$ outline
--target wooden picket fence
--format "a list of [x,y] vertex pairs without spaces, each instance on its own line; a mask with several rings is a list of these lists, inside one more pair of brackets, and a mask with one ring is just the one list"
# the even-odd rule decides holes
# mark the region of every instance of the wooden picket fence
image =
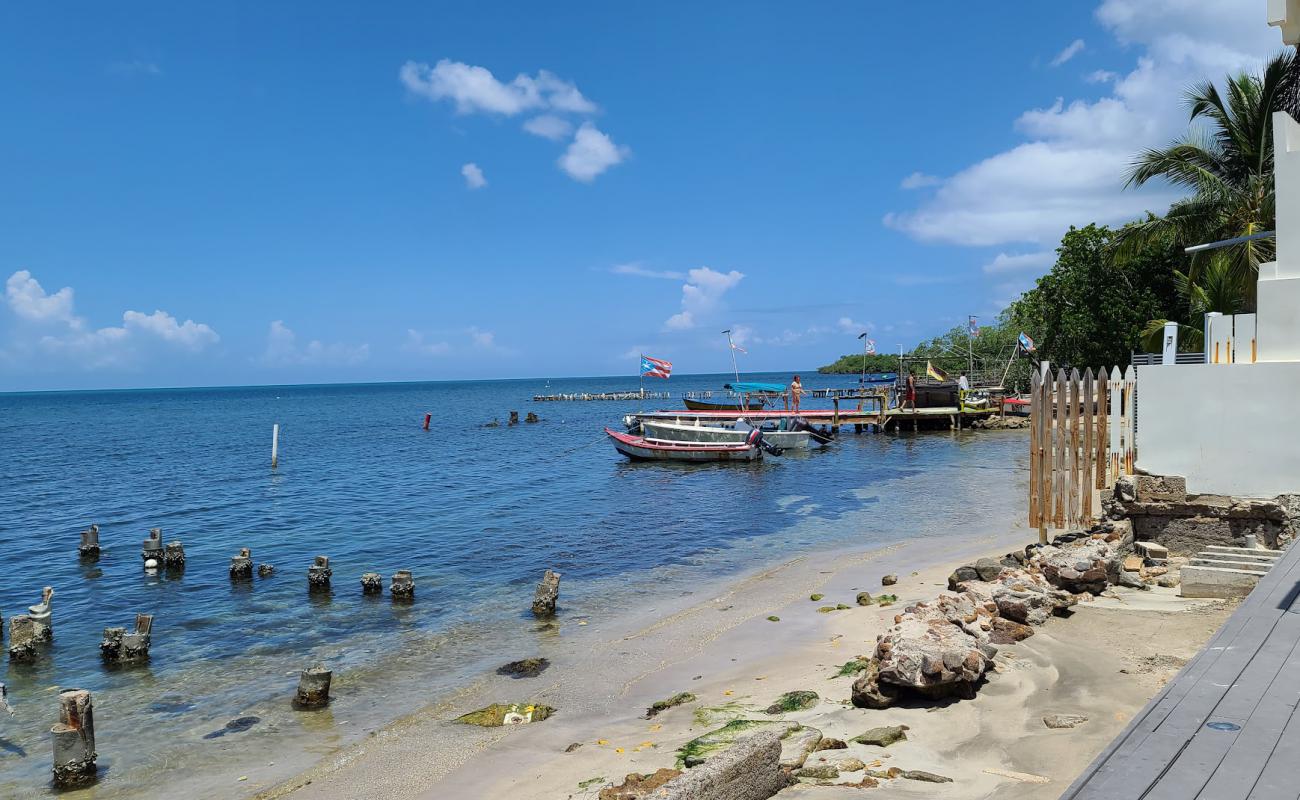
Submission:
[[1068,375],[1061,369],[1055,377],[1039,372],[1032,375],[1031,390],[1029,525],[1039,530],[1041,542],[1047,542],[1047,530],[1086,527],[1095,520],[1093,490],[1111,487],[1119,476],[1133,473],[1136,451],[1134,446],[1136,385],[1135,369],[1130,365],[1122,375],[1117,367],[1109,371],[1087,369],[1081,377],[1076,369]]

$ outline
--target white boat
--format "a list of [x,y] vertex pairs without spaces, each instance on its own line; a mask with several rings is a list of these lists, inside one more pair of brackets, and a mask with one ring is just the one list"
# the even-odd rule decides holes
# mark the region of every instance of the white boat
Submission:
[[616,431],[606,428],[605,432],[612,442],[617,451],[634,460],[707,462],[730,461],[751,461],[762,458],[763,450],[761,444],[744,441],[737,443],[698,443],[655,440]]
[[[721,425],[696,425],[655,420],[641,420],[641,430],[646,438],[652,440],[701,443],[737,444],[745,442],[751,428],[744,425],[736,427],[725,427]],[[807,431],[783,431],[762,429],[763,439],[774,446],[783,449],[805,449],[809,448],[810,436]]]

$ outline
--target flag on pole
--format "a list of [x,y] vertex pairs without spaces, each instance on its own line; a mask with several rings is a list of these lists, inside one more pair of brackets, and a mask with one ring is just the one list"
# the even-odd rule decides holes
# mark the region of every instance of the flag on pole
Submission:
[[968,317],[968,328],[970,336],[974,337],[979,335],[979,327],[977,323],[977,317],[972,315]]
[[747,354],[747,350],[742,347],[734,342],[729,340],[729,342],[731,349]]
[[1027,353],[1031,353],[1035,351],[1035,343],[1026,333],[1021,332],[1018,337],[1018,344],[1021,350]]
[[653,377],[667,379],[670,377],[672,369],[671,362],[642,355],[641,357],[640,374],[643,377]]
[[927,376],[939,381],[943,381],[945,382],[950,380],[949,376],[939,368],[933,366],[930,361],[927,360],[926,369]]
[[867,339],[865,351],[868,355],[872,355],[876,354],[876,341],[869,339]]

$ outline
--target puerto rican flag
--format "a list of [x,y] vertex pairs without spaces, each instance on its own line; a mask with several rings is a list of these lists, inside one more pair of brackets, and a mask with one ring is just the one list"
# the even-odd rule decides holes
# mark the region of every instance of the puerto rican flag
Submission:
[[671,376],[672,366],[671,362],[642,355],[641,358],[640,373],[642,377],[652,377],[668,379]]

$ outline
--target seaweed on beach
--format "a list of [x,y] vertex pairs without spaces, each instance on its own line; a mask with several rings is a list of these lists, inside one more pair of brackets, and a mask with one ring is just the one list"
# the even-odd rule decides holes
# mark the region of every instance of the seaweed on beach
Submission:
[[745,716],[749,711],[741,704],[733,701],[716,706],[696,708],[693,718],[696,725],[703,726],[709,726],[722,719],[734,720]]
[[687,692],[682,692],[664,700],[657,701],[648,708],[645,716],[646,720],[651,718],[662,712],[674,707],[685,704],[695,702],[697,698],[693,693]]
[[847,662],[841,666],[839,670],[832,678],[850,677],[858,674],[866,670],[870,665],[870,659],[860,656]]
[[805,690],[798,690],[783,694],[770,706],[766,709],[765,714],[774,715],[805,710],[812,708],[819,702],[820,698],[816,692]]

